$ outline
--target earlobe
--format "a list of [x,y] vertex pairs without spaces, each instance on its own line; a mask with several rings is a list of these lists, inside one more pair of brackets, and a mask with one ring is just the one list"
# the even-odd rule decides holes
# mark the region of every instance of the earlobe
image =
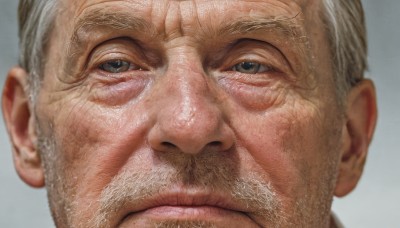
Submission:
[[2,103],[3,114],[13,149],[13,157],[16,170],[21,179],[29,185],[33,187],[44,187],[44,175],[41,163],[40,155],[36,147],[35,120],[32,108],[29,102],[28,95],[26,90],[27,86],[27,75],[26,71],[17,67],[10,70],[6,80],[3,92]]
[[356,186],[361,176],[366,159],[369,145],[371,141],[375,127],[377,118],[377,112],[375,88],[372,81],[365,79],[350,90],[347,99],[346,116],[347,118],[345,126],[343,128],[343,144],[339,167],[339,171],[334,194],[339,197],[344,196],[351,192]]

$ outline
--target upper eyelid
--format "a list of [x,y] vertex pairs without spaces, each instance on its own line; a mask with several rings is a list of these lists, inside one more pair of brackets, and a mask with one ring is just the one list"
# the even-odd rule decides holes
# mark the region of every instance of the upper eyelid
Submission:
[[137,64],[131,63],[133,62],[124,58],[111,58],[113,59],[108,59],[100,61],[97,62],[99,63],[93,64],[98,66],[108,63],[118,61],[122,61],[127,62],[131,64],[135,65]]
[[132,62],[142,67],[142,68],[147,67],[144,63],[148,62],[147,58],[145,54],[141,48],[135,41],[130,38],[124,37],[119,37],[121,38],[116,38],[103,42],[99,44],[95,47],[93,49],[88,56],[86,64],[89,68],[93,68],[93,65],[98,65],[104,62],[108,61],[105,57],[110,56],[109,61],[111,60],[115,60],[119,59]]
[[95,62],[102,62],[113,61],[118,60],[131,61],[131,59],[130,54],[128,54],[124,52],[119,51],[117,52],[108,52],[99,54],[99,56],[90,57],[89,63],[90,61]]
[[90,65],[89,70],[92,69],[92,70],[99,69],[100,66],[108,62],[116,61],[119,60],[127,62],[143,70],[149,69],[147,68],[149,67],[145,64],[143,64],[130,55],[122,52],[117,52],[119,53],[110,53],[102,55],[94,60],[92,61],[91,59],[89,62]]

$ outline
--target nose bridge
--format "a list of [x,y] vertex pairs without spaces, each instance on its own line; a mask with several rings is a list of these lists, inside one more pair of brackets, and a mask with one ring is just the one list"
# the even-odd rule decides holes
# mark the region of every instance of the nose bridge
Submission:
[[160,115],[158,120],[169,140],[178,147],[182,147],[185,141],[191,141],[192,145],[204,143],[204,137],[209,134],[213,134],[218,128],[221,115],[216,103],[212,101],[212,94],[209,87],[207,77],[200,69],[196,68],[194,63],[188,63],[186,59],[172,63],[166,76],[171,84],[171,87],[167,95],[169,98],[164,110]]
[[212,90],[211,80],[204,72],[200,64],[196,63],[195,59],[190,60],[183,55],[170,61],[167,72],[163,77],[162,84],[160,90],[160,98],[157,107],[157,119],[155,125],[149,134],[149,141],[154,149],[164,151],[173,149],[186,153],[194,154],[200,152],[208,145],[218,145],[219,149],[230,146],[229,132],[224,123],[222,111]]
[[172,95],[169,108],[177,126],[184,128],[188,128],[192,127],[200,121],[205,116],[211,117],[216,114],[211,112],[215,112],[216,104],[211,101],[213,96],[210,90],[207,76],[202,71],[202,70],[195,66],[197,64],[190,63],[186,60],[182,60],[172,64],[168,71],[167,76],[171,81],[171,88],[169,92]]
[[[186,78],[182,78],[174,83],[171,96],[163,111],[158,118],[159,124],[161,124],[171,140],[176,142],[181,140],[185,140],[185,137],[196,137],[194,136],[200,137],[206,132],[210,133],[216,130],[219,120],[220,114],[217,106],[210,101],[210,94],[207,94],[208,89],[205,87],[207,86],[204,80],[193,80]],[[201,140],[193,138],[187,140],[198,141]]]

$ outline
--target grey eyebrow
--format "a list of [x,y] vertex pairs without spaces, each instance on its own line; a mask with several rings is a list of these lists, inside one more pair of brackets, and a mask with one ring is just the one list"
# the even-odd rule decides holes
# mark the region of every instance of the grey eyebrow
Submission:
[[297,15],[291,18],[264,17],[240,18],[224,23],[218,31],[219,35],[225,35],[246,34],[254,32],[277,32],[286,37],[296,38],[300,38],[304,37],[304,33],[296,21]]
[[90,30],[110,28],[116,30],[120,30],[139,31],[155,33],[155,29],[151,24],[144,20],[140,18],[133,16],[132,13],[120,12],[115,12],[107,10],[101,9],[97,9],[99,10],[94,10],[81,17],[77,22],[74,29],[72,37],[72,41],[79,42],[80,38],[86,33],[90,32]]

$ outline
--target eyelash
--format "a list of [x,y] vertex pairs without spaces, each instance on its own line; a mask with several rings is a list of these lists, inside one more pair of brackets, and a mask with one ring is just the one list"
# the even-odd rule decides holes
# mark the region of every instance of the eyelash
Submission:
[[[230,68],[231,71],[234,71],[245,74],[256,74],[268,72],[272,72],[276,71],[275,68],[269,65],[260,63],[256,61],[250,60],[246,60],[238,63],[237,63]],[[255,65],[257,71],[253,72],[250,69],[250,72],[241,72],[239,71],[239,67],[245,68],[247,67],[254,67]],[[259,73],[260,69],[262,69],[261,72],[260,71]],[[247,69],[243,69],[245,70]]]
[[[121,59],[113,59],[102,62],[96,68],[104,72],[111,74],[119,74],[131,71],[139,70],[143,70],[143,68],[138,65],[134,64],[130,61],[125,60]],[[125,69],[112,71],[111,67],[118,68],[123,68]],[[112,64],[118,64],[116,65],[112,66],[114,65]]]

